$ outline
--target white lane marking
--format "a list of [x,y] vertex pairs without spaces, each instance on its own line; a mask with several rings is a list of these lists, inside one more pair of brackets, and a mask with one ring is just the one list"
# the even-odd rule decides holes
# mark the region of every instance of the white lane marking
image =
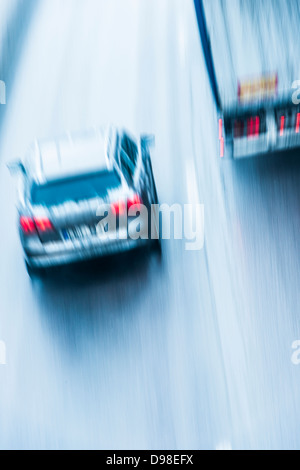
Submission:
[[191,204],[200,204],[200,200],[198,186],[196,178],[196,170],[194,162],[192,159],[188,159],[186,163],[186,180],[187,186],[188,202]]

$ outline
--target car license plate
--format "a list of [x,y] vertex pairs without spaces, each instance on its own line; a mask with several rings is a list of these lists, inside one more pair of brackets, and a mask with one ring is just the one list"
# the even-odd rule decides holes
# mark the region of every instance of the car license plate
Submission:
[[74,227],[67,229],[63,230],[63,236],[65,240],[79,240],[83,238],[90,237],[92,232],[90,227],[85,225],[81,225],[83,226]]

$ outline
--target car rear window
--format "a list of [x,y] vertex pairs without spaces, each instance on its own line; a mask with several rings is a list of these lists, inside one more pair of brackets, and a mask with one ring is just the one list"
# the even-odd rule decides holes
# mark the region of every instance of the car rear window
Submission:
[[97,197],[105,197],[105,196],[109,190],[117,188],[121,183],[119,175],[114,171],[103,171],[87,175],[83,175],[51,182],[43,185],[33,184],[31,191],[31,200],[34,205],[43,205],[47,206],[58,205],[70,201],[75,201],[75,202],[87,199],[91,199]]

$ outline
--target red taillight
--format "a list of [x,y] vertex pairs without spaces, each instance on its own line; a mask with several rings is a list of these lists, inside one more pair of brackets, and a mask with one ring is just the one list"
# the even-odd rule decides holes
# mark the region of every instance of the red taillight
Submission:
[[[113,214],[116,215],[124,215],[126,212],[126,203],[123,201],[118,201],[116,202],[111,204],[111,209]],[[139,210],[142,203],[142,201],[139,195],[135,194],[134,196],[127,200],[127,209],[134,205],[138,206],[138,210]]]
[[219,140],[223,139],[222,138],[223,121],[222,119],[219,119]]
[[220,141],[220,157],[223,158],[224,156],[224,149],[225,145],[224,142],[224,138],[222,137]]
[[285,124],[285,116],[281,116],[280,121],[280,136],[282,136],[284,132]]
[[253,136],[254,132],[254,122],[252,117],[247,120],[247,136],[248,138]]
[[34,218],[34,223],[36,227],[39,232],[47,232],[53,230],[53,226],[51,222],[48,218]]
[[219,132],[220,150],[220,157],[223,158],[224,156],[224,144],[223,131],[223,120],[221,119],[219,119]]
[[300,113],[297,113],[296,123],[296,127],[295,132],[298,133],[299,133],[300,127]]
[[20,224],[22,231],[26,234],[32,234],[36,232],[36,227],[33,219],[29,217],[23,216],[21,216],[20,219]]
[[134,195],[134,196],[129,199],[128,198],[127,205],[128,209],[132,206],[136,205],[139,210],[141,205],[142,205],[142,201],[139,195],[137,194]]
[[112,213],[115,215],[124,215],[126,206],[124,201],[119,201],[111,204]]
[[251,117],[248,119],[247,120],[247,136],[248,138],[253,137],[257,137],[259,136],[260,128],[260,120],[259,116],[254,116],[256,117]]

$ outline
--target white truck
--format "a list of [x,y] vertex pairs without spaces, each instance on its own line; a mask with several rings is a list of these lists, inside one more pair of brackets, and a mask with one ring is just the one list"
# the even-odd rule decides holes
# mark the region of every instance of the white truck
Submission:
[[235,158],[266,154],[293,149],[300,147],[300,0],[194,0],[201,40],[212,90],[219,114],[219,135],[221,156],[226,154]]

